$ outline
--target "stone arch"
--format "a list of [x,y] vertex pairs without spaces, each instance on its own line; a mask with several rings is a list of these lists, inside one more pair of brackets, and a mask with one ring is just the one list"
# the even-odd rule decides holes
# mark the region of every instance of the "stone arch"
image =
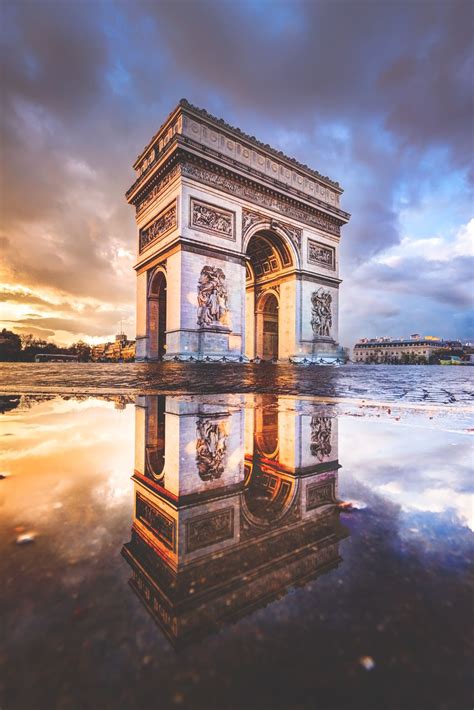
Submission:
[[163,358],[166,352],[167,298],[167,282],[166,269],[160,265],[150,274],[149,279],[147,297],[147,317],[148,321],[147,332],[149,340],[149,354],[148,356],[150,360],[159,360]]
[[276,289],[268,288],[256,296],[255,321],[256,356],[264,360],[274,360],[278,359],[279,351],[279,294]]
[[291,266],[295,269],[300,269],[301,265],[299,249],[301,245],[297,246],[284,227],[270,218],[267,218],[253,224],[245,230],[242,243],[242,249],[243,253],[247,254],[249,245],[253,237],[259,234],[265,235],[276,242],[284,245],[291,255]]
[[283,359],[288,343],[282,340],[281,305],[282,296],[286,307],[291,306],[291,301],[295,296],[294,291],[290,293],[288,289],[280,294],[280,282],[293,277],[299,266],[299,255],[298,250],[290,237],[281,226],[270,220],[268,222],[262,221],[252,225],[245,231],[244,246],[246,257],[246,309],[245,354],[251,359],[256,358],[275,361]]

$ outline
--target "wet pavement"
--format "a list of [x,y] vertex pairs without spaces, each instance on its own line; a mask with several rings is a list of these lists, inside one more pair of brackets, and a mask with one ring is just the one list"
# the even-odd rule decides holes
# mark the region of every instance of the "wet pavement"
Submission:
[[368,399],[382,401],[455,404],[472,403],[474,396],[474,367],[420,366],[384,366],[350,365],[342,367],[259,364],[163,363],[111,363],[107,364],[93,363],[21,363],[0,363],[0,393],[63,393],[67,392],[125,394],[163,393],[244,392],[315,395],[329,397]]
[[[284,386],[306,388],[318,372],[316,397],[238,391],[156,395],[144,392],[150,369],[130,368],[120,394],[107,392],[100,377],[95,396],[74,396],[80,366],[73,366],[65,394],[19,394],[40,376],[28,374],[18,391],[1,396],[0,511],[0,575],[1,579],[0,702],[1,710],[144,708],[271,708],[460,709],[472,707],[472,415],[463,394],[470,389],[467,372],[430,376],[442,368],[403,368],[404,380],[389,388],[400,368],[380,368],[378,378],[385,383],[377,390],[377,368],[353,369],[308,368]],[[42,387],[61,387],[48,369]],[[416,387],[429,393],[423,404],[414,394]],[[411,396],[395,397],[409,382]],[[449,391],[456,402],[442,400],[441,390]],[[172,383],[178,390],[184,385],[177,376]]]

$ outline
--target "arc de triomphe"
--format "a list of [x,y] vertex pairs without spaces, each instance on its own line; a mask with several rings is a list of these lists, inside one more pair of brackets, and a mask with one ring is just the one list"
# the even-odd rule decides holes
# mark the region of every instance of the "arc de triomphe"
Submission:
[[137,179],[125,196],[135,208],[139,233],[137,264],[137,360],[180,359],[241,360],[258,358],[298,362],[302,361],[333,362],[343,355],[338,343],[339,242],[341,228],[351,216],[339,208],[340,185],[182,100],[136,160]]

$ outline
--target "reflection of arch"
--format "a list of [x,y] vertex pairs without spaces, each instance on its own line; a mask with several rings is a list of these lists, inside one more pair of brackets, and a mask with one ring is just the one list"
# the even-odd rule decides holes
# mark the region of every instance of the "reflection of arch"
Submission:
[[257,419],[254,436],[256,451],[258,455],[267,460],[274,460],[278,458],[279,448],[279,442],[278,419],[279,414],[277,409],[261,409],[256,413]]
[[149,358],[154,360],[162,358],[166,351],[166,320],[167,298],[167,289],[166,272],[162,267],[158,267],[152,274],[149,280],[148,292],[147,296],[148,304],[148,326],[147,330],[149,339]]
[[244,493],[242,497],[242,511],[246,520],[253,525],[259,527],[265,527],[274,525],[279,522],[290,512],[297,497],[299,486],[299,479],[280,471],[276,470],[271,466],[260,462],[255,456],[253,462],[250,466],[248,478],[246,479]]
[[166,419],[165,408],[165,396],[160,396],[150,397],[146,415],[146,431],[145,454],[145,475],[156,481],[162,481],[164,477],[165,453],[165,423]]

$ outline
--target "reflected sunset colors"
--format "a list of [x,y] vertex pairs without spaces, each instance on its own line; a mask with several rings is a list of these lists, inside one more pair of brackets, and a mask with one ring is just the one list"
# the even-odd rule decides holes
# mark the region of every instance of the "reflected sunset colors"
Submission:
[[[125,396],[84,398],[5,396],[1,398],[0,507],[0,572],[6,624],[0,650],[1,690],[9,708],[38,707],[85,707],[92,696],[96,707],[134,709],[156,704],[165,707],[244,707],[251,687],[252,707],[271,707],[277,693],[281,706],[293,707],[295,688],[301,688],[302,708],[310,688],[330,706],[336,692],[341,707],[351,707],[353,692],[368,702],[388,685],[394,689],[393,707],[428,707],[442,693],[447,701],[465,699],[467,663],[453,656],[452,648],[466,645],[471,598],[467,568],[472,555],[470,458],[471,448],[463,414],[441,409],[430,417],[415,411],[328,404],[302,397],[243,394]],[[437,676],[431,684],[416,683],[418,673]],[[275,664],[287,671],[275,679]]]

